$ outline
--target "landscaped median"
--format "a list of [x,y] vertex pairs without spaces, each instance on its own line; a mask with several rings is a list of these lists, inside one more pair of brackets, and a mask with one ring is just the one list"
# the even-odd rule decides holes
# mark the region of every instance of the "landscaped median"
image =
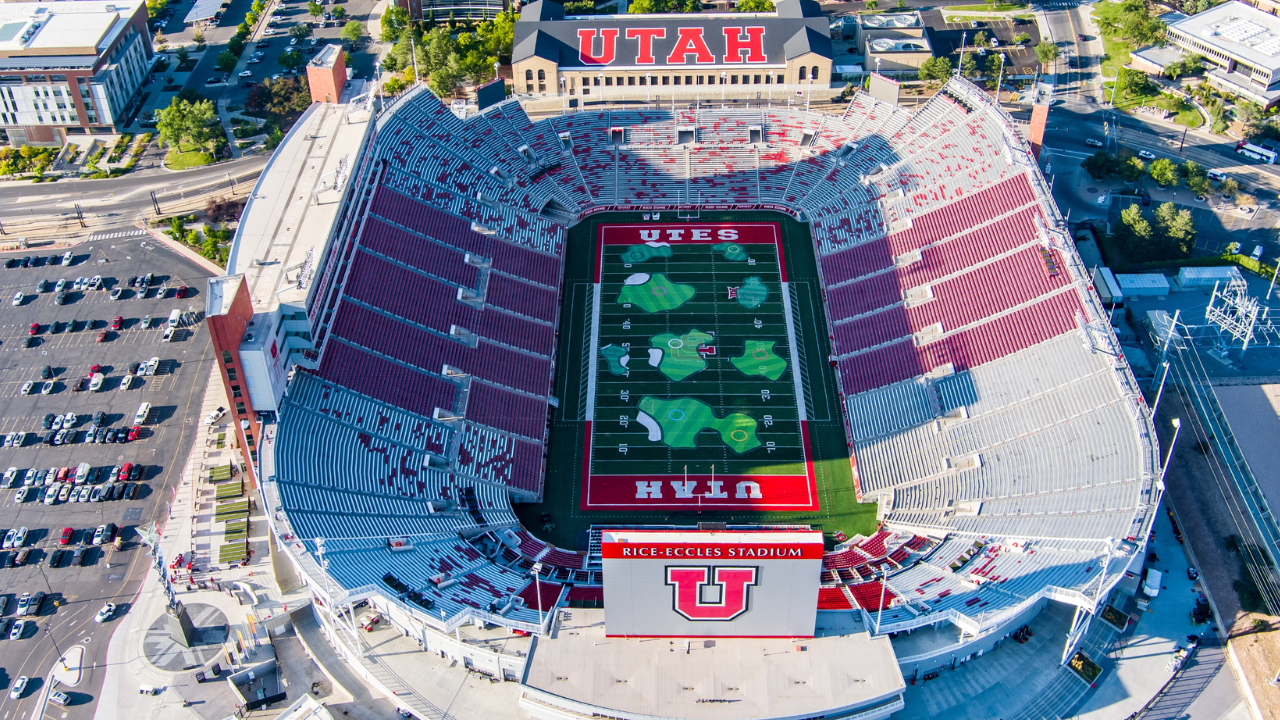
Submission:
[[1144,107],[1165,111],[1171,114],[1171,122],[1191,128],[1200,128],[1205,122],[1200,112],[1191,104],[1173,94],[1161,92],[1159,86],[1139,71],[1124,69],[1120,78],[1121,88],[1113,93],[1117,80],[1108,81],[1103,84],[1104,98],[1109,101],[1114,98],[1115,109],[1131,113],[1140,113]]

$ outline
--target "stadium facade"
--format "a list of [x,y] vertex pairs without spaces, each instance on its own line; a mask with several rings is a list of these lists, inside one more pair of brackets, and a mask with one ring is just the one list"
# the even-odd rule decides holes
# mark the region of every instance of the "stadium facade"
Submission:
[[[423,648],[499,680],[519,682],[519,707],[536,717],[883,717],[902,707],[903,681],[988,651],[1051,601],[1075,608],[1062,662],[1067,661],[1119,580],[1139,570],[1160,494],[1158,449],[1145,404],[1028,146],[1003,110],[969,82],[955,78],[914,114],[859,93],[841,114],[820,114],[784,107],[599,110],[531,120],[514,100],[461,120],[423,88],[414,88],[375,115],[366,98],[313,104],[277,150],[243,216],[225,277],[211,280],[208,313],[216,346],[248,382],[258,487],[272,530],[272,561],[308,586],[325,634],[367,681],[391,694],[385,679],[366,669],[353,606],[366,601]],[[555,355],[568,227],[600,211],[690,214],[705,209],[781,211],[809,225],[824,287],[827,326],[858,496],[879,504],[879,530],[845,540],[815,563],[819,631],[803,653],[779,651],[777,662],[742,662],[742,657],[772,656],[768,639],[720,640],[711,663],[671,657],[665,647],[609,637],[588,609],[566,621],[555,607],[608,607],[600,529],[592,530],[586,552],[554,547],[520,526],[512,505],[544,498],[548,411],[557,405]],[[525,652],[496,652],[455,633],[464,626],[541,635]],[[949,641],[905,657],[888,638],[921,629],[943,630]],[[778,700],[771,683],[816,673],[826,678]],[[397,702],[424,717],[435,711],[402,692]]]

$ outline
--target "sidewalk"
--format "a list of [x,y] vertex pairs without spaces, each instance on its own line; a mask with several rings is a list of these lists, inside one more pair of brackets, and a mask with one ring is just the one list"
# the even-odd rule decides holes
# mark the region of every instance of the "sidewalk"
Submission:
[[[230,627],[229,643],[201,667],[188,667],[181,672],[163,672],[145,658],[144,643],[148,628],[164,613],[167,602],[153,568],[109,642],[104,682],[95,718],[113,720],[124,717],[150,717],[172,713],[173,720],[213,720],[227,715],[226,709],[234,709],[229,688],[222,682],[196,686],[192,674],[217,662],[226,667],[238,633],[250,645],[266,642],[266,627],[281,624],[279,616],[310,601],[305,593],[281,594],[272,579],[266,546],[269,530],[259,507],[251,513],[249,543],[254,553],[246,567],[224,567],[215,562],[222,529],[214,520],[214,490],[205,480],[211,466],[233,462],[239,464],[239,453],[229,446],[218,448],[218,434],[225,434],[224,443],[235,437],[224,424],[199,425],[194,446],[170,503],[172,512],[161,535],[160,546],[167,563],[180,554],[195,561],[192,573],[174,573],[174,589],[179,602],[211,606],[224,615]],[[219,378],[210,374],[200,415],[218,406],[229,406]],[[187,709],[183,701],[196,692],[206,697],[215,692],[218,702],[201,699]],[[139,694],[135,689],[146,685],[162,690],[155,696]],[[252,663],[271,656],[260,651]],[[252,489],[246,488],[246,497],[254,497]]]

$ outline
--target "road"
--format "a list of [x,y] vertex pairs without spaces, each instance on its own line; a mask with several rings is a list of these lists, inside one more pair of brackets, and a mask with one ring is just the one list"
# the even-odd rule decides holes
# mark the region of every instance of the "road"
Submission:
[[251,192],[258,176],[271,157],[263,154],[180,172],[159,169],[139,171],[111,180],[70,180],[41,184],[10,182],[0,186],[0,221],[8,235],[20,234],[24,227],[39,221],[74,221],[76,204],[80,206],[90,224],[98,231],[115,226],[133,226],[142,215],[154,215],[151,193],[155,193],[162,212],[168,212],[166,205],[195,196],[246,195]]

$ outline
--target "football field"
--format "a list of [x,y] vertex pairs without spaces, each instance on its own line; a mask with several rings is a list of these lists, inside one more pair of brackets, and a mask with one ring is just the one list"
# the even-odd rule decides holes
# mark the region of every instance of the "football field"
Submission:
[[806,419],[795,350],[794,320],[776,223],[599,224],[587,404],[590,409],[584,461],[585,486],[581,499],[583,510],[650,509],[705,509],[816,510],[817,496],[807,444]]
[[875,531],[876,506],[858,504],[838,385],[827,360],[830,348],[817,263],[807,226],[780,213],[730,211],[659,220],[636,213],[608,213],[586,218],[570,230],[566,254],[543,502],[515,504],[516,513],[527,528],[561,547],[585,549],[590,527],[724,522],[730,524],[798,524],[850,535]]

